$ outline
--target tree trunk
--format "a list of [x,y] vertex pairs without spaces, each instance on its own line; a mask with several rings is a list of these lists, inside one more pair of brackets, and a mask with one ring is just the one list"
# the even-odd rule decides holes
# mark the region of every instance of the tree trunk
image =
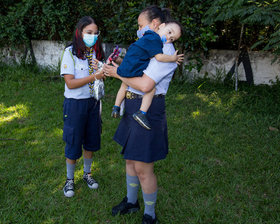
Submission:
[[239,90],[238,89],[238,63],[240,52],[241,45],[242,39],[244,28],[244,24],[242,24],[241,29],[239,42],[237,55],[235,61],[235,91]]
[[30,51],[31,58],[33,66],[34,65],[36,65],[37,64],[36,59],[34,53],[32,44],[31,39],[29,39],[28,46],[28,47]]

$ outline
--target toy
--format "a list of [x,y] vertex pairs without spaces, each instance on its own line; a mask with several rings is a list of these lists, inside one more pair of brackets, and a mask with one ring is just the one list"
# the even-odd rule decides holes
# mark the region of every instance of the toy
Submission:
[[[119,46],[117,45],[114,50],[113,52],[108,58],[106,62],[106,64],[109,64],[113,61],[115,61],[121,52],[121,48],[117,47]],[[101,70],[103,67],[104,63],[100,61],[98,63],[98,70]]]
[[109,57],[107,61],[108,62],[109,60],[109,64],[110,63],[115,60],[116,60],[119,55],[121,52],[121,48],[117,47],[119,46],[117,45],[113,52]]

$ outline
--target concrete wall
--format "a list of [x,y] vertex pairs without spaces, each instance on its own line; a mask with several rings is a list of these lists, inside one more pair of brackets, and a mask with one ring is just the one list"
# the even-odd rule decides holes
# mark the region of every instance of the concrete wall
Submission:
[[[203,59],[203,66],[200,72],[193,70],[190,72],[185,70],[184,75],[190,79],[194,79],[198,77],[203,77],[206,75],[211,78],[216,79],[223,79],[233,65],[236,55],[236,51],[224,50],[211,50],[209,53],[209,57]],[[274,57],[272,54],[265,52],[249,52],[249,56],[253,72],[254,84],[258,85],[261,84],[270,84],[280,78],[280,57],[275,63],[271,64]],[[59,62],[66,43],[54,41],[32,41],[33,48],[37,63],[42,66],[58,67]],[[24,53],[24,49],[22,47],[15,50],[8,48],[0,49],[0,60],[12,64],[14,61],[19,62]],[[107,57],[112,52],[114,45],[112,44],[103,44],[103,48]],[[243,65],[240,63],[238,70],[239,80],[246,80]],[[188,61],[184,62],[188,64]]]
[[[43,40],[39,41],[33,40],[32,43],[33,49],[37,64],[41,66],[46,66],[55,68],[58,67],[64,49],[67,44],[66,42],[53,41]],[[5,63],[10,64],[15,63],[13,62],[19,63],[23,57],[25,51],[24,47],[20,46],[16,49],[8,48],[8,47],[0,49],[0,60]],[[106,56],[109,56],[115,46],[112,44],[103,44],[103,48]],[[27,54],[27,61],[31,61],[30,53],[29,51]]]
[[[210,50],[208,58],[203,57],[203,66],[200,72],[194,70],[190,72],[185,71],[185,75],[187,75],[190,79],[194,79],[197,77],[202,77],[207,76],[214,79],[224,79],[226,74],[228,73],[234,64],[237,52],[238,51],[224,50]],[[254,85],[265,84],[271,84],[271,82],[275,82],[278,77],[280,80],[280,58],[278,57],[277,61],[272,64],[272,62],[275,58],[275,56],[268,52],[257,52],[252,51],[248,52],[250,60],[253,73]],[[238,76],[240,81],[246,81],[245,71],[242,62],[238,68]]]

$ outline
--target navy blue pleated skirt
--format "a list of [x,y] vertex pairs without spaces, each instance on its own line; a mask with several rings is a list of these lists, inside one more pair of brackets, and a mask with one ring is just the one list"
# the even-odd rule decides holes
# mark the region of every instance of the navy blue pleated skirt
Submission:
[[139,110],[142,100],[143,99],[125,99],[125,112],[123,118],[122,118],[114,136],[114,140],[122,146],[123,148],[121,152],[123,155],[124,159],[131,160],[140,161],[144,162],[149,163],[159,160],[165,159],[168,153],[168,143],[167,124],[165,110],[165,98],[163,97],[153,98],[152,103],[147,113],[147,117],[152,127],[152,130],[147,130],[138,124],[132,117],[133,113]]

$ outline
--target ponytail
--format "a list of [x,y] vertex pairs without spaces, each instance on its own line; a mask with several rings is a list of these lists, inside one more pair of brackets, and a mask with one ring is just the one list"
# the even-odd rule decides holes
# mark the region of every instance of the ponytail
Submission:
[[162,20],[163,18],[162,23],[169,21],[170,19],[171,21],[171,10],[168,8],[163,8],[161,9],[162,15]]

